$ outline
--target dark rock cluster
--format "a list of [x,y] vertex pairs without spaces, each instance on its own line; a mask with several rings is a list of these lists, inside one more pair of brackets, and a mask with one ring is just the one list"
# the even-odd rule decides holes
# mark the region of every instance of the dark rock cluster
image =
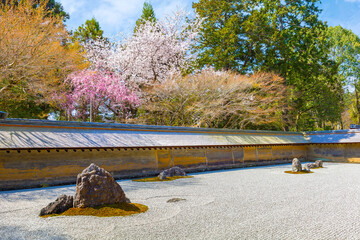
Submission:
[[174,166],[174,167],[167,169],[161,172],[158,176],[160,180],[164,180],[168,177],[181,176],[187,176],[187,175],[184,170],[177,166]]
[[52,214],[59,214],[64,212],[70,208],[73,207],[73,196],[61,195],[53,202],[52,202],[45,207],[46,208],[41,209],[41,211],[39,215],[42,216]]
[[41,216],[52,214],[59,214],[73,207],[78,208],[92,207],[99,206],[107,204],[122,203],[123,202],[130,203],[130,201],[125,195],[121,187],[114,179],[109,172],[92,163],[89,167],[85,168],[77,177],[76,189],[75,198],[71,196],[61,195],[53,202],[41,210],[40,215]]

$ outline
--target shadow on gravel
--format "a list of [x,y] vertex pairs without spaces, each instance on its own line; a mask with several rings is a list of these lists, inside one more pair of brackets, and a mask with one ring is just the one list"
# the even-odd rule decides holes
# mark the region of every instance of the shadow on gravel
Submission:
[[59,195],[63,194],[72,195],[75,193],[75,185],[69,185],[65,186],[58,186],[42,188],[24,189],[16,190],[4,191],[0,191],[0,201],[1,199],[5,199],[8,201],[16,201],[20,199],[32,201],[32,200],[47,199],[56,199]]
[[70,239],[70,237],[66,235],[62,234],[58,234],[53,232],[49,230],[28,230],[18,226],[1,226],[0,231],[0,238],[3,239],[44,239],[61,240]]
[[247,167],[231,168],[227,169],[211,170],[204,171],[200,172],[195,172],[188,175],[195,175],[193,176],[199,175],[216,173],[231,172],[238,171],[242,171],[254,169],[274,168],[278,167],[291,166],[291,163],[284,163],[286,164],[269,165],[251,166]]

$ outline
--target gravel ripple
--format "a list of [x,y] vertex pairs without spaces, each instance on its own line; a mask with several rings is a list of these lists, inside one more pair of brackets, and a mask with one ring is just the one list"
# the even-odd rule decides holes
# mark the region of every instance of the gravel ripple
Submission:
[[[187,178],[169,182],[134,182],[127,180],[119,182],[131,201],[147,205],[149,209],[146,213],[125,217],[115,217],[105,218],[82,216],[71,217],[63,216],[43,219],[38,216],[40,209],[56,199],[59,194],[73,195],[75,191],[75,185],[37,189],[0,192],[0,239],[168,239],[360,239],[360,164],[325,163],[325,168],[313,170],[314,174],[298,175],[285,174],[284,171],[291,169],[290,165],[269,166],[209,172],[193,174],[194,178]],[[187,200],[171,203],[166,203],[170,198],[182,198]]]

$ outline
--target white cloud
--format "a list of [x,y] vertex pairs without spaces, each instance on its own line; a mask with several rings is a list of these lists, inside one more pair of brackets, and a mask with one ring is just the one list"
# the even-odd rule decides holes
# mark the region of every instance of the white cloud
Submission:
[[120,31],[129,31],[129,27],[134,24],[137,18],[141,13],[142,6],[143,4],[143,0],[137,0],[125,1],[123,0],[119,1],[115,1],[103,0],[96,8],[92,10],[93,16],[100,22],[100,26],[104,29],[105,33],[110,33],[110,35],[113,35]]
[[[121,32],[129,33],[133,30],[136,20],[141,16],[144,0],[100,0],[96,1],[92,0],[79,0],[75,1],[71,0],[59,0],[64,7],[65,11],[70,12],[70,20],[66,21],[70,29],[74,29],[85,22],[88,19],[95,17],[100,24],[100,26],[104,31],[105,35],[112,36]],[[168,14],[170,14],[180,8],[184,9],[191,10],[191,0],[154,0],[150,2],[153,6],[157,18],[162,18]]]
[[86,5],[86,0],[80,0],[76,1],[70,0],[60,0],[60,1],[64,8],[66,12],[68,12],[70,15],[75,13],[81,9]]

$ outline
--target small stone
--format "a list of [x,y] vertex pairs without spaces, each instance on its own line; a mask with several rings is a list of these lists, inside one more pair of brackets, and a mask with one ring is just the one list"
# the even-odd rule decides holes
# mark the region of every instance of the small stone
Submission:
[[170,203],[182,201],[186,201],[186,199],[180,198],[174,198],[167,200],[167,203]]
[[61,195],[53,202],[52,202],[45,207],[46,208],[41,209],[40,216],[42,216],[52,214],[59,214],[64,212],[72,207],[73,207],[73,196]]
[[303,170],[306,171],[310,171],[310,165],[311,164],[307,163],[305,165],[304,163]]
[[302,171],[302,166],[300,161],[296,158],[294,158],[292,162],[292,172],[298,172]]
[[316,160],[314,164],[317,166],[315,167],[323,167],[323,161],[321,160]]
[[311,168],[316,168],[316,165],[312,163],[307,163],[305,164],[304,165],[304,170],[306,171],[310,171]]
[[158,176],[160,180],[164,180],[167,179],[166,174],[163,172],[165,171],[161,172]]
[[125,202],[130,203],[130,201],[125,195],[121,187],[114,179],[109,172],[92,163],[90,166],[85,169],[77,176],[76,191],[74,202],[74,207],[79,208],[91,207],[100,206],[106,204],[111,204]]

